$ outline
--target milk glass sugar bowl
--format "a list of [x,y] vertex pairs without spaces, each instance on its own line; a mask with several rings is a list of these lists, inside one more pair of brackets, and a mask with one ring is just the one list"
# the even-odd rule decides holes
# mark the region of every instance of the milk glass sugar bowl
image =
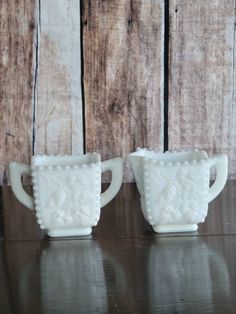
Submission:
[[[97,225],[100,215],[100,208],[104,206],[112,200],[119,191],[122,181],[122,158],[116,158],[102,162],[99,154],[95,153],[82,155],[72,156],[33,156],[31,166],[14,162],[11,162],[9,166],[11,187],[15,195],[20,202],[30,209],[35,209],[40,227],[47,230],[49,236],[55,237],[89,235],[92,231],[91,227]],[[34,198],[28,195],[23,188],[21,178],[23,174],[32,175]],[[112,182],[106,191],[101,194],[101,173],[109,170],[112,172]]]
[[[228,159],[226,155],[216,155],[210,158],[205,151],[192,150],[180,152],[174,152],[158,153],[144,149],[137,149],[137,151],[129,155],[129,159],[134,173],[138,189],[141,196],[141,207],[145,218],[152,226],[154,230],[159,233],[166,232],[174,232],[195,231],[199,228],[197,224],[204,221],[208,211],[208,203],[214,199],[221,191],[226,183],[228,170]],[[215,166],[217,172],[215,181],[211,187],[209,187],[210,181],[210,169]]]

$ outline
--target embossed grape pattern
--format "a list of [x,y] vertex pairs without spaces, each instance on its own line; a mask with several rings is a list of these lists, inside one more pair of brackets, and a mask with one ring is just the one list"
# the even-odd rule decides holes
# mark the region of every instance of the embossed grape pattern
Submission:
[[91,192],[86,179],[86,175],[76,171],[72,172],[70,171],[66,177],[62,182],[55,174],[43,172],[42,177],[49,185],[54,186],[54,191],[52,192],[44,206],[47,211],[51,213],[50,218],[52,223],[55,227],[59,227],[70,226],[75,224],[81,227],[89,226],[91,218],[93,214],[91,208],[91,203],[95,200],[96,196]]
[[200,166],[193,166],[192,165],[177,167],[172,166],[173,170],[171,176],[167,175],[164,167],[149,167],[149,174],[153,179],[157,188],[155,193],[151,193],[154,215],[159,224],[186,223],[195,223],[203,221],[207,214],[206,191],[207,193],[206,167]]

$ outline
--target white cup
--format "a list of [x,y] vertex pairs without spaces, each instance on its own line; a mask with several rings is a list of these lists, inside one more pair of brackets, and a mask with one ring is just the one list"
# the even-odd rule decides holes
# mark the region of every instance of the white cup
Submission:
[[[228,170],[228,159],[226,155],[217,155],[210,158],[205,151],[192,150],[181,152],[174,152],[158,153],[144,149],[137,149],[137,151],[129,155],[129,159],[134,173],[138,189],[141,196],[141,206],[145,218],[152,226],[154,230],[159,233],[166,232],[176,232],[195,231],[199,228],[197,224],[204,221],[208,211],[208,203],[214,199],[221,191],[226,183]],[[211,167],[215,167],[217,172],[214,184],[209,188]]]
[[[48,236],[55,237],[89,235],[92,231],[92,226],[96,226],[100,217],[100,208],[106,205],[115,197],[119,190],[122,183],[122,158],[116,158],[102,162],[99,154],[95,153],[89,153],[84,155],[70,156],[36,156],[32,157],[31,166],[15,162],[11,162],[9,166],[11,187],[17,199],[24,205],[30,209],[35,209],[39,224],[42,229],[47,229]],[[21,180],[23,174],[27,174],[32,176],[34,198],[27,194],[23,188]],[[112,172],[112,182],[106,191],[101,194],[101,173],[109,170]]]

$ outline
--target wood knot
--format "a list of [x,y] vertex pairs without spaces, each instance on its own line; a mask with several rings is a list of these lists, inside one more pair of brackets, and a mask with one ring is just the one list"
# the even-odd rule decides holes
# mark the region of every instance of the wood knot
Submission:
[[9,136],[14,138],[15,136],[12,134],[8,132],[4,133],[7,135],[5,136]]
[[34,30],[35,26],[35,25],[34,21],[30,21],[29,24],[29,28],[30,30]]
[[115,115],[119,115],[123,114],[123,106],[122,106],[118,103],[113,102],[113,103],[110,104],[109,109],[110,112]]

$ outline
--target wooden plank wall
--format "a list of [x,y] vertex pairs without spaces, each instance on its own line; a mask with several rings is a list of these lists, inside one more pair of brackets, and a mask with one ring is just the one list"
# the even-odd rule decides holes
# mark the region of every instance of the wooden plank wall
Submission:
[[0,145],[0,184],[8,183],[7,168],[8,162],[14,160],[29,163],[32,154],[75,154],[83,152],[83,131],[81,85],[81,59],[80,36],[80,2],[76,0],[51,0],[47,1],[35,0],[26,0],[20,1],[10,0],[0,2],[0,25],[1,29],[0,52],[0,83],[1,93],[0,104],[1,108],[0,127],[1,132]]
[[172,150],[193,145],[207,150],[210,155],[221,152],[228,154],[230,162],[229,167],[231,178],[236,178],[236,124],[235,89],[235,1],[231,0],[211,1],[199,0],[195,1],[183,0],[170,0],[169,15],[170,38],[169,45],[169,115],[168,132],[169,146]]
[[33,48],[35,17],[35,6],[34,2],[30,0],[20,1],[1,1],[0,4],[0,135],[0,184],[7,183],[7,165],[10,160],[18,160],[22,162],[29,162],[32,151],[32,101],[33,79]]
[[80,4],[78,0],[50,0],[48,1],[39,1],[37,8],[38,17],[36,62],[35,77],[36,81],[34,105],[35,117],[34,130],[35,134],[34,152],[41,154],[75,154],[83,152],[83,133],[82,110],[81,87],[80,22]]
[[[236,178],[235,58],[235,4],[233,0],[212,1],[196,0],[112,0],[108,1],[96,0],[21,0],[0,1],[0,112],[0,184],[7,183],[7,163],[12,160],[28,163],[33,153],[67,153],[72,154],[95,150],[101,153],[103,160],[118,155],[125,156],[137,146],[144,146],[162,151],[164,139],[168,141],[170,150],[193,146],[205,149],[211,154],[217,152],[226,152],[230,158],[230,178]],[[132,174],[125,163],[124,181],[132,181]],[[164,112],[168,107],[168,130],[164,129]],[[168,73],[165,72],[164,56],[169,56]],[[163,98],[165,88],[168,84],[168,98],[164,104]],[[169,3],[169,18],[164,12]],[[169,49],[163,42],[168,39]],[[169,38],[166,32],[169,26]]]
[[[153,1],[141,0],[101,1],[83,0],[83,35],[84,69],[85,113],[86,151],[99,151],[104,159],[116,156],[126,156],[137,147],[151,147],[162,151],[163,147],[163,66],[164,6],[163,0]],[[133,177],[125,162],[124,174],[125,180],[130,181]]]

